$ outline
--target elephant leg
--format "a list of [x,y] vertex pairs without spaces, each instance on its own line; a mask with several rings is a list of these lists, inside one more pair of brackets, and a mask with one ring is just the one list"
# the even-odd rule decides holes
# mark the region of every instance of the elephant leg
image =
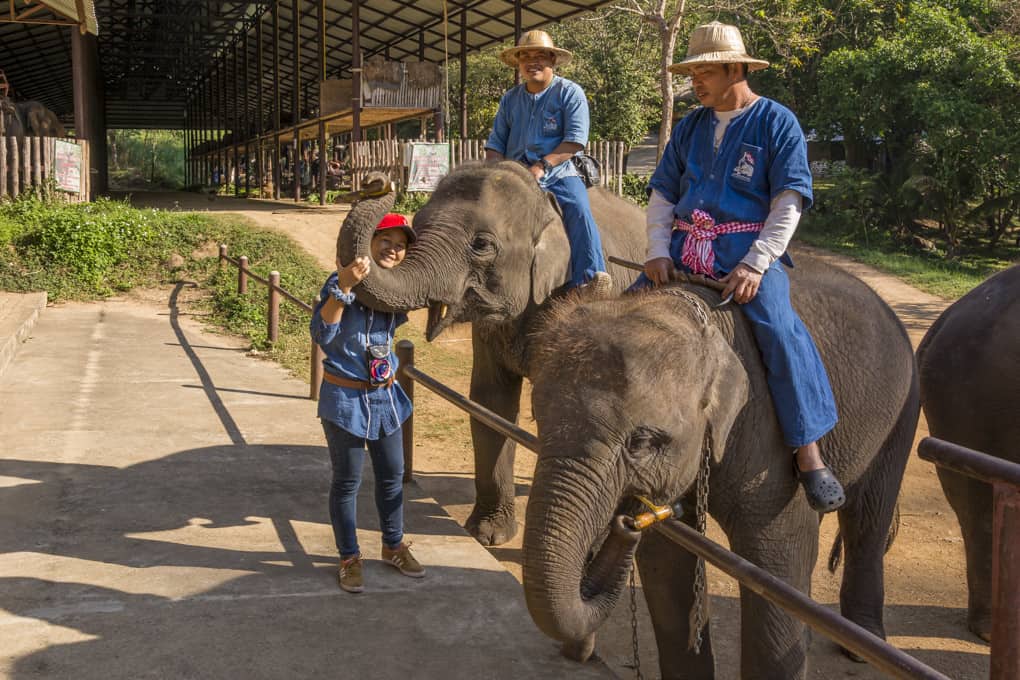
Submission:
[[[845,563],[840,592],[841,614],[879,637],[885,639],[884,618],[884,556],[889,547],[897,500],[906,464],[910,454],[917,421],[916,398],[908,399],[900,419],[863,475],[848,487],[846,504],[838,513],[841,539],[844,545]],[[861,659],[844,649],[845,653],[856,661]]]
[[958,519],[961,529],[966,556],[968,595],[967,626],[974,634],[986,641],[991,638],[993,522],[993,495],[991,485],[946,469],[938,468],[938,475],[945,494]]
[[[741,677],[745,680],[804,680],[807,676],[808,629],[805,625],[780,607],[765,600],[746,587],[741,586]],[[803,502],[795,501],[765,527],[748,521],[732,528],[729,534],[732,550],[746,559],[785,581],[810,597],[811,577],[818,553],[818,516]],[[752,509],[747,507],[733,515],[746,518],[755,516]]]
[[711,642],[710,625],[707,621],[708,604],[706,591],[706,623],[703,629],[700,653],[696,654],[688,648],[690,627],[689,616],[694,599],[693,586],[697,557],[653,530],[643,536],[638,548],[637,559],[643,592],[652,619],[658,651],[661,676],[663,680],[711,680],[714,676],[714,659]]
[[[464,527],[483,545],[500,545],[513,538],[517,531],[514,504],[515,492],[513,475],[515,442],[473,419],[471,427],[475,461],[476,504]],[[507,370],[500,365],[484,340],[473,330],[474,354],[470,398],[509,421],[516,423],[519,414],[522,377]]]

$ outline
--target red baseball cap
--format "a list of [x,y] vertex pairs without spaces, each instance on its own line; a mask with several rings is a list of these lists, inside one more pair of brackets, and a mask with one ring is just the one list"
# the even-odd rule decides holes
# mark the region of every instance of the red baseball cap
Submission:
[[404,216],[396,213],[387,213],[382,218],[377,225],[376,230],[377,233],[386,229],[401,228],[405,233],[409,243],[413,243],[416,239],[415,232],[407,220]]

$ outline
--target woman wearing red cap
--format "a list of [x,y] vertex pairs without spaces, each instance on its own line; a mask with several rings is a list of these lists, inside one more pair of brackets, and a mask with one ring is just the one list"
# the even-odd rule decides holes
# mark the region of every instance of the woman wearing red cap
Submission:
[[378,224],[371,242],[371,260],[363,255],[345,266],[337,257],[337,271],[328,278],[310,324],[312,337],[326,355],[318,409],[331,457],[333,476],[329,499],[330,517],[340,557],[339,586],[350,593],[363,591],[361,555],[356,533],[356,503],[367,444],[375,476],[375,500],[383,536],[382,560],[407,576],[419,578],[426,572],[403,541],[403,500],[402,493],[403,459],[401,423],[411,414],[411,402],[394,379],[398,363],[393,350],[394,329],[408,320],[406,314],[375,311],[359,303],[352,289],[366,277],[373,263],[386,270],[396,266],[405,258],[407,244],[415,240],[415,233],[403,216],[388,212]]

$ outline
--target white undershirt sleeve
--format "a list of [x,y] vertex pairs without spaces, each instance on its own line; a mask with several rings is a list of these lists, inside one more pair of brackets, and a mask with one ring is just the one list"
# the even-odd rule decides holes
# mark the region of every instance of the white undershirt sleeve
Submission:
[[[741,262],[759,273],[764,273],[786,250],[798,225],[802,214],[803,198],[801,194],[793,190],[784,190],[772,200],[769,213],[759,236]],[[651,217],[649,212],[649,247],[651,247]]]
[[646,213],[647,237],[647,249],[646,262],[653,259],[670,257],[669,249],[674,219],[674,204],[670,203],[663,195],[656,190],[652,190]]

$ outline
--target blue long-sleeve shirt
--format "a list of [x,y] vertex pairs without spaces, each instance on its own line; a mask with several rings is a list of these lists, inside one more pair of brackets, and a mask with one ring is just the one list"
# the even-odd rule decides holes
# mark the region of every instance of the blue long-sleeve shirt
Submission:
[[[320,294],[321,302],[315,306],[310,326],[311,337],[322,349],[325,355],[323,366],[326,372],[344,378],[361,381],[369,381],[367,350],[369,345],[390,345],[389,359],[394,375],[398,367],[397,357],[393,351],[394,330],[408,320],[406,314],[379,312],[365,306],[356,300],[350,305],[345,306],[338,323],[330,324],[324,322],[321,315],[321,307],[331,296],[328,290],[338,282],[335,271],[327,280]],[[363,389],[347,388],[323,381],[318,404],[318,416],[357,436],[372,440],[391,434],[396,431],[412,412],[412,403],[396,381],[389,388]]]
[[[492,130],[485,146],[509,159],[532,165],[538,162],[565,141],[585,146],[588,142],[590,118],[586,95],[577,83],[555,75],[553,82],[541,92],[535,94],[529,93],[523,83],[507,91],[501,99]],[[569,160],[556,166],[542,178],[541,184],[546,187],[564,177],[579,175],[573,163]]]

